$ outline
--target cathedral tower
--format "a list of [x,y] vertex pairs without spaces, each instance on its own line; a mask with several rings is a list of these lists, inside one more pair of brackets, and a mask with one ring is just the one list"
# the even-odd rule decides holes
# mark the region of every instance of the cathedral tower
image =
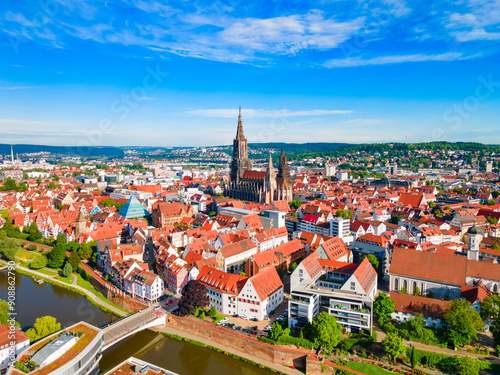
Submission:
[[231,164],[231,182],[238,182],[242,178],[243,174],[246,170],[251,170],[252,166],[250,161],[248,158],[248,147],[247,140],[244,135],[242,121],[241,108],[240,106],[239,111],[237,133],[233,141],[233,156]]

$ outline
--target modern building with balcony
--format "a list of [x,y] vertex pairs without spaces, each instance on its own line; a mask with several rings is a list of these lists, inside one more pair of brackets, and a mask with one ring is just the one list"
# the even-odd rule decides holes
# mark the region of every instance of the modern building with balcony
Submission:
[[373,301],[375,297],[377,288],[377,273],[369,261],[365,259],[359,264],[326,259],[322,259],[314,252],[302,262],[304,266],[296,269],[292,275],[288,323],[290,328],[300,329],[306,324],[312,321],[321,311],[325,311],[336,318],[338,323],[342,325],[346,332],[359,332],[363,329],[371,330],[372,324]]

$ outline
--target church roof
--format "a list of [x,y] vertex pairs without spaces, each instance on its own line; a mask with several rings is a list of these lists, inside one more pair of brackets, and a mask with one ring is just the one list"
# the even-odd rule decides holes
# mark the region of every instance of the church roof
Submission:
[[266,176],[266,172],[258,171],[245,171],[242,177],[242,178],[247,179],[255,179],[264,180]]

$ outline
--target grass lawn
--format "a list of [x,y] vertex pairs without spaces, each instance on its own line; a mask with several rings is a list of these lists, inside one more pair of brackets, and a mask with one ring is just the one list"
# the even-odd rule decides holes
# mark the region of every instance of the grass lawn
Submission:
[[394,372],[388,371],[377,366],[366,363],[356,362],[349,362],[348,367],[352,369],[366,374],[375,375],[392,375],[396,373]]
[[45,274],[45,275],[52,276],[56,276],[58,275],[58,271],[57,270],[53,270],[45,269],[41,268],[43,269],[37,269],[32,271],[34,271]]
[[91,283],[85,280],[78,274],[77,276],[76,274],[77,280],[77,285],[85,289],[94,295],[102,301],[108,304],[113,306],[118,309],[128,314],[130,314],[130,312],[124,309],[110,301],[101,294],[99,290],[98,292]]
[[22,249],[19,249],[16,254],[16,258],[17,257],[23,258],[27,260],[29,259],[33,259],[36,256],[40,254],[36,253]]
[[61,276],[63,275],[58,275],[57,277],[57,281],[59,281],[63,282],[67,284],[71,284],[73,283],[73,279],[74,275],[70,275],[69,277]]

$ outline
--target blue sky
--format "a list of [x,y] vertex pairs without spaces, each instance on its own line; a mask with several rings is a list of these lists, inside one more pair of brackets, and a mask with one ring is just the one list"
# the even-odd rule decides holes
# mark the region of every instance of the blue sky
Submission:
[[221,1],[73,0],[51,0],[31,1],[5,0],[0,6],[0,143],[27,143],[61,145],[124,145],[189,146],[229,144],[235,132],[238,106],[243,108],[245,132],[251,142],[341,142],[432,141],[437,140],[500,143],[500,0],[426,1],[379,0],[375,1],[257,1],[225,0]]

